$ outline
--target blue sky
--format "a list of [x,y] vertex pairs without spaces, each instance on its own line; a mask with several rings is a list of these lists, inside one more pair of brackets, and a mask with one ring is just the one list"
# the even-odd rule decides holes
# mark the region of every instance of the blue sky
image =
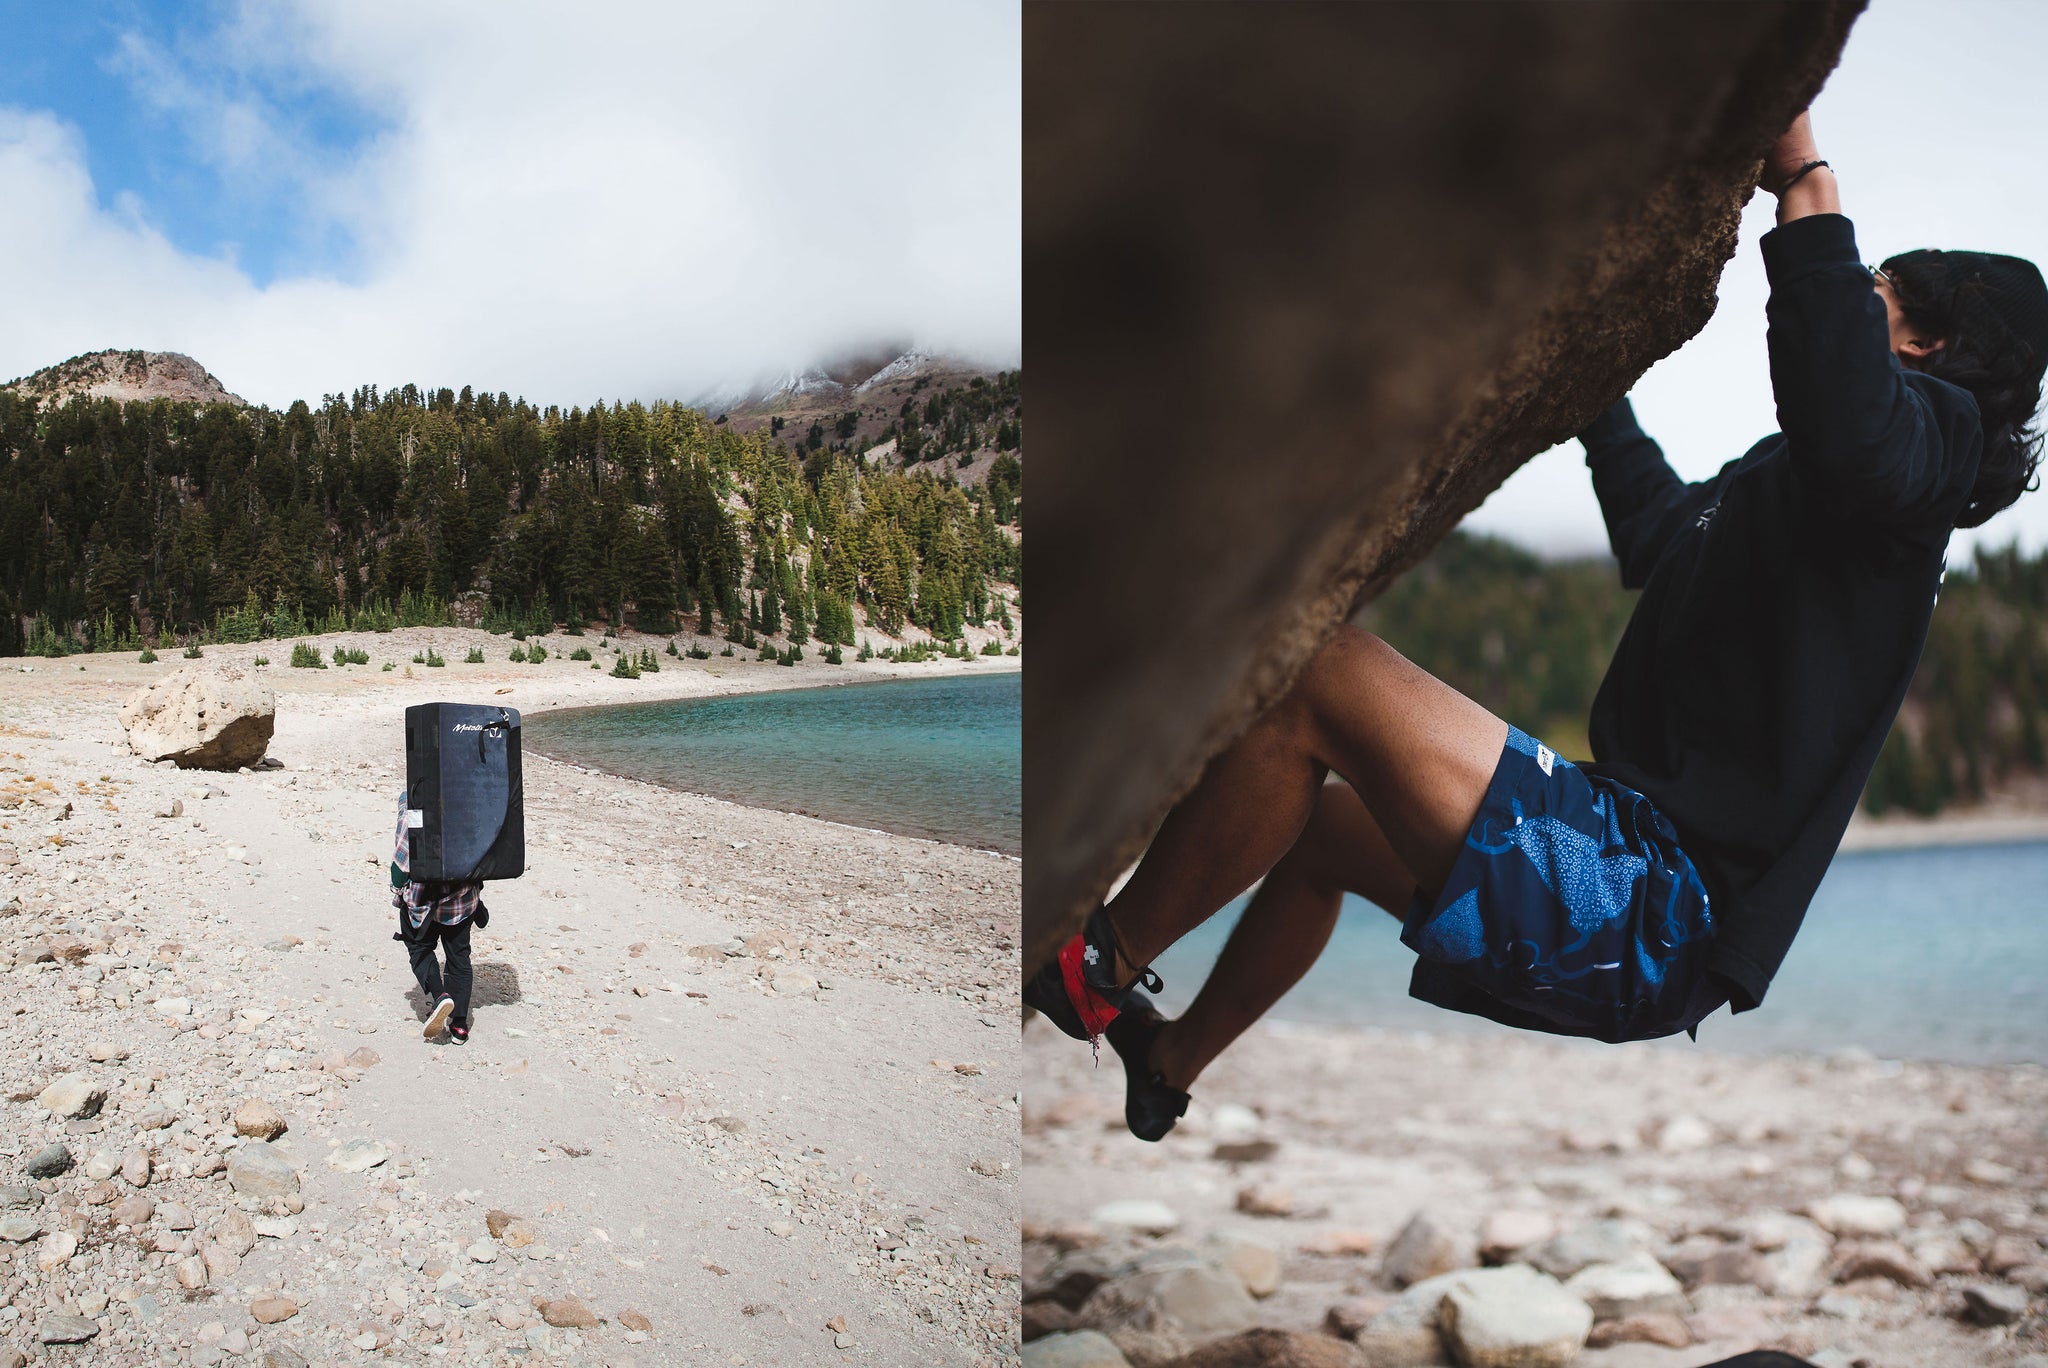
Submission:
[[543,0],[276,0],[175,4],[0,0],[0,253],[11,268],[0,315],[0,379],[84,352],[125,347],[188,353],[245,398],[278,406],[366,384],[475,385],[555,402],[692,397],[714,387],[768,378],[894,339],[999,366],[1021,361],[1021,23],[1016,5],[998,0],[614,0],[588,7]]
[[0,64],[0,103],[51,111],[77,131],[101,207],[147,220],[183,253],[233,260],[260,287],[284,275],[357,276],[362,264],[347,230],[310,209],[296,190],[304,164],[352,159],[390,125],[361,99],[309,68],[230,63],[209,52],[208,40],[233,18],[231,8],[211,4],[53,3],[0,0],[0,27],[9,59]]

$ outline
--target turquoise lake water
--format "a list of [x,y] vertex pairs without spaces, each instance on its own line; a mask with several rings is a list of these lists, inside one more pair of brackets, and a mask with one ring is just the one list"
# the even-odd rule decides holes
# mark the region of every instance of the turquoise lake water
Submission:
[[1021,853],[1021,673],[1012,671],[981,676],[957,676],[533,713],[523,719],[526,747],[557,759],[714,797],[1016,855]]
[[[1868,1051],[1881,1057],[1976,1063],[2048,1062],[2048,842],[1845,854],[1836,858],[1762,1007],[1739,1016],[1718,1012],[1699,1028],[1700,1046],[1741,1053]],[[1398,924],[1385,911],[1349,898],[1328,950],[1273,1014],[1298,1021],[1438,1032],[1497,1032],[1506,1028],[1416,1002],[1405,995],[1414,955],[1398,942]],[[1155,965],[1167,983],[1162,1006],[1171,1013],[1184,1008],[1242,910],[1242,899],[1174,946]],[[1659,1048],[1692,1048],[1682,1035]]]

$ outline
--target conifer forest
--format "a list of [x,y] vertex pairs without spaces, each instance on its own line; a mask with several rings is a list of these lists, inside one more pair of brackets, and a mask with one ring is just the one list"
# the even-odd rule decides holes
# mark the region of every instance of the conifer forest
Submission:
[[[600,622],[652,632],[785,635],[793,643],[854,644],[863,627],[896,636],[914,627],[948,642],[970,625],[1009,631],[1021,588],[1021,402],[1015,372],[987,385],[1010,401],[990,406],[966,392],[939,405],[951,427],[905,465],[867,459],[848,441],[736,427],[680,403],[603,403],[565,410],[472,390],[362,389],[287,408],[76,398],[59,405],[0,391],[0,656],[465,620],[519,626]],[[942,451],[999,450],[985,480],[962,485]]]

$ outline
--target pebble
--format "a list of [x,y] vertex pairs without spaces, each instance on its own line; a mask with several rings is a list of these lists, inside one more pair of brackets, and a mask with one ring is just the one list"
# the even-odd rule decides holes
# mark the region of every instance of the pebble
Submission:
[[78,1236],[69,1230],[59,1230],[44,1237],[37,1249],[36,1262],[39,1269],[46,1273],[67,1262],[78,1252],[79,1245]]
[[1894,1198],[1882,1196],[1864,1196],[1853,1194],[1832,1194],[1809,1205],[1806,1212],[1820,1228],[1839,1236],[1862,1237],[1894,1235],[1905,1228],[1907,1217],[1904,1207]]
[[1160,1201],[1144,1199],[1123,1199],[1105,1204],[1095,1209],[1090,1218],[1095,1225],[1119,1227],[1155,1236],[1164,1236],[1178,1228],[1181,1218],[1169,1207]]
[[233,1123],[238,1134],[266,1141],[274,1140],[288,1129],[286,1120],[273,1104],[259,1097],[248,1097],[238,1105],[233,1115]]
[[1548,1211],[1510,1208],[1492,1212],[1482,1226],[1479,1237],[1479,1253],[1482,1261],[1488,1264],[1504,1263],[1520,1251],[1554,1237],[1559,1232],[1556,1217]]
[[153,1171],[152,1161],[147,1149],[137,1148],[128,1152],[122,1161],[121,1174],[125,1181],[135,1188],[142,1188],[149,1184]]
[[79,1316],[64,1314],[49,1314],[42,1319],[38,1327],[38,1339],[45,1344],[76,1344],[88,1342],[99,1333],[100,1327],[96,1321]]
[[149,1198],[136,1194],[130,1194],[114,1204],[110,1214],[116,1223],[138,1228],[150,1221],[156,1206]]
[[598,1326],[598,1317],[578,1298],[572,1295],[553,1299],[535,1299],[542,1318],[548,1325],[560,1328],[590,1329]]
[[1438,1313],[1441,1333],[1465,1368],[1564,1368],[1582,1349],[1594,1322],[1593,1311],[1554,1279],[1522,1264],[1463,1273],[1445,1294]]
[[238,1192],[260,1198],[293,1196],[299,1192],[299,1180],[295,1168],[286,1156],[267,1142],[251,1140],[230,1151],[226,1166],[229,1184]]
[[258,1322],[264,1324],[276,1324],[298,1315],[299,1305],[289,1298],[277,1296],[259,1298],[250,1304],[250,1314]]
[[1254,1217],[1285,1218],[1292,1216],[1296,1208],[1295,1195],[1287,1188],[1268,1185],[1255,1185],[1238,1190],[1235,1200],[1236,1209],[1240,1212]]
[[1873,1241],[1852,1246],[1838,1254],[1836,1279],[1842,1283],[1864,1278],[1881,1278],[1908,1288],[1922,1288],[1932,1285],[1932,1275],[1926,1266],[1903,1246],[1893,1241]]
[[87,1118],[98,1114],[107,1096],[107,1087],[89,1075],[75,1072],[64,1074],[53,1081],[38,1095],[37,1102],[55,1116],[67,1118]]
[[1476,1249],[1462,1240],[1430,1213],[1421,1211],[1410,1219],[1386,1251],[1381,1274],[1392,1287],[1401,1288],[1470,1265],[1476,1261]]
[[626,1330],[652,1333],[652,1324],[644,1314],[633,1308],[629,1307],[620,1311],[617,1318],[618,1323]]
[[1680,1282],[1648,1253],[1638,1253],[1621,1262],[1588,1265],[1565,1282],[1564,1288],[1588,1304],[1596,1320],[1616,1320],[1661,1313],[1682,1315],[1691,1309]]
[[1677,1154],[1704,1148],[1713,1143],[1715,1133],[1709,1124],[1697,1116],[1679,1115],[1668,1120],[1658,1131],[1655,1144],[1658,1151],[1665,1154]]
[[1111,1339],[1095,1330],[1074,1330],[1048,1335],[1024,1344],[1022,1354],[1024,1368],[1130,1368],[1129,1362]]
[[327,1157],[327,1166],[340,1172],[360,1173],[385,1164],[391,1157],[390,1148],[380,1141],[359,1138],[349,1140],[332,1150]]
[[1974,1284],[1962,1290],[1966,1317],[1975,1324],[1986,1326],[2001,1326],[2015,1323],[2026,1314],[2028,1294],[2021,1288],[2003,1284]]
[[41,1232],[40,1224],[34,1217],[18,1214],[12,1214],[0,1219],[0,1239],[19,1244],[35,1239]]

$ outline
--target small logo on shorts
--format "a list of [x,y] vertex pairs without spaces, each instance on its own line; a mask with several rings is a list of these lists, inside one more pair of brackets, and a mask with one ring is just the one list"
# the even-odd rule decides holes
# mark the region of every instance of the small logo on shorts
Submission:
[[1546,776],[1552,775],[1553,767],[1556,757],[1554,752],[1539,743],[1536,754],[1536,763]]

